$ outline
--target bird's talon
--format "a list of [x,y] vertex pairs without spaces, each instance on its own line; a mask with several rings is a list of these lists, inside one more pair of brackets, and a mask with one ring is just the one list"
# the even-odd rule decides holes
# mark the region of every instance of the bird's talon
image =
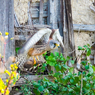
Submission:
[[33,65],[37,64],[36,63],[36,61],[34,57],[33,58],[34,62]]
[[39,61],[38,55],[37,57],[36,55],[36,59]]

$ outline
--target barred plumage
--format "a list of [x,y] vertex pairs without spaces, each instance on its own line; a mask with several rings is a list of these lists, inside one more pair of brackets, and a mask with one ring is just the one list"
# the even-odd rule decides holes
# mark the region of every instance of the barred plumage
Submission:
[[[18,67],[22,70],[24,70],[24,63],[27,61],[29,57],[33,57],[34,63],[37,61],[35,60],[34,56],[38,56],[43,54],[44,52],[49,51],[53,49],[54,49],[59,46],[59,41],[62,47],[64,47],[61,36],[60,35],[60,34],[58,29],[54,30],[53,30],[46,28],[47,29],[42,29],[40,30],[31,37],[27,41],[21,49],[20,49],[18,57],[17,56],[15,62],[18,62],[19,63]],[[40,41],[40,46],[38,42]]]
[[15,63],[18,63],[18,66],[21,71],[25,70],[24,69],[24,63],[27,62],[28,58],[27,54],[19,54],[15,59]]

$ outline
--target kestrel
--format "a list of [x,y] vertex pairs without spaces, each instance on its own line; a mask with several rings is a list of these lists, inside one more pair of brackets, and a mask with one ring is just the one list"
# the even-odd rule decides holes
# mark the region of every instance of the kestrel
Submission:
[[49,51],[54,49],[60,45],[64,48],[63,41],[62,42],[62,37],[61,37],[58,29],[54,30],[47,28],[43,29],[40,30],[28,39],[22,47],[19,52],[18,56],[14,58],[14,60],[12,61],[20,63],[18,65],[18,67],[21,68],[19,69],[23,71],[24,69],[24,63],[28,61],[27,60],[30,58],[28,57],[33,57],[34,61],[34,64],[36,64],[36,61],[34,57],[36,57],[43,54],[44,52]]

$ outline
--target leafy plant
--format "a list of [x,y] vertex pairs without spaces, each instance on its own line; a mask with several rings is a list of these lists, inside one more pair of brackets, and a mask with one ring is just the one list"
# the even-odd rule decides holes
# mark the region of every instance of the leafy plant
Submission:
[[[19,79],[19,74],[16,72],[18,67],[17,65],[19,65],[16,63],[16,64],[11,64],[10,68],[11,68],[11,71],[5,70],[4,61],[6,61],[4,60],[5,59],[5,49],[6,49],[6,44],[8,44],[7,38],[8,39],[8,35],[10,34],[8,32],[5,32],[5,37],[2,36],[2,33],[0,32],[0,42],[3,43],[3,44],[0,44],[1,45],[0,47],[2,48],[4,44],[4,47],[3,50],[4,50],[4,54],[1,54],[1,52],[0,52],[0,69],[2,69],[1,65],[3,65],[4,69],[3,70],[2,73],[4,73],[8,75],[8,78],[6,79],[6,81],[4,81],[2,78],[0,78],[0,95],[9,95],[10,92],[9,89],[11,87],[14,86],[17,80]],[[10,39],[10,40],[13,40],[13,38]],[[5,70],[5,71],[4,70]],[[1,73],[1,72],[0,73]]]
[[9,88],[10,87],[14,86],[16,82],[19,78],[19,75],[16,71],[18,67],[17,68],[17,64],[12,64],[11,67],[11,72],[10,72],[7,70],[5,70],[5,73],[8,74],[9,78],[8,76],[8,80],[7,78],[5,83],[0,77],[0,94],[9,95],[9,91],[10,93]]
[[[56,52],[55,54],[51,53],[50,56],[46,58],[46,63],[45,63],[46,65],[45,66],[49,65],[54,67],[55,68],[55,72],[52,71],[49,75],[53,77],[53,81],[52,81],[49,79],[45,77],[42,79],[36,82],[36,81],[29,82],[31,86],[27,85],[23,88],[28,90],[26,91],[28,92],[32,92],[32,94],[35,93],[35,95],[42,95],[40,94],[45,95],[95,95],[95,67],[90,63],[89,62],[86,58],[80,63],[83,65],[84,69],[84,71],[78,71],[78,73],[74,73],[74,67],[68,67],[66,64],[70,59],[72,64],[74,64],[74,60],[71,60],[71,59],[68,55],[65,59],[63,56],[63,55]],[[86,55],[86,57],[90,55],[91,53],[90,45],[86,45],[82,47],[78,47],[78,51],[79,50],[85,51]],[[27,95],[32,95],[30,94],[29,94]],[[28,93],[24,94],[25,95]],[[28,88],[29,87],[31,88]]]

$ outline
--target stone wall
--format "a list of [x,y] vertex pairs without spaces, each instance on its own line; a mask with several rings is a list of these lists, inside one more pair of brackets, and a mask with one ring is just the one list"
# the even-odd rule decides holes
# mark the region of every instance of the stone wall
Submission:
[[28,1],[30,0],[14,0],[14,10],[20,24],[25,24],[26,21],[27,23],[28,17]]
[[[77,57],[78,55],[82,55],[80,54],[82,53],[77,50],[78,48],[78,46],[82,46],[83,48],[83,46],[88,44],[92,45],[95,41],[95,32],[91,32],[81,31],[75,31],[74,34],[75,43],[76,53]],[[92,52],[92,56],[93,54],[95,52]]]
[[[71,0],[72,2],[72,11],[73,23],[76,24],[83,24],[90,25],[95,24],[95,14],[92,10],[91,12],[90,5],[91,7],[94,0]],[[78,31],[74,31],[75,45],[76,50],[76,54],[79,55],[82,53],[77,50],[78,46],[83,46],[88,44],[92,45],[95,41],[95,32],[80,31],[80,28]]]
[[95,13],[92,11],[91,10],[89,7],[90,7],[90,4],[91,6],[94,0],[71,0],[72,2],[72,11],[73,23],[76,24],[95,24]]

